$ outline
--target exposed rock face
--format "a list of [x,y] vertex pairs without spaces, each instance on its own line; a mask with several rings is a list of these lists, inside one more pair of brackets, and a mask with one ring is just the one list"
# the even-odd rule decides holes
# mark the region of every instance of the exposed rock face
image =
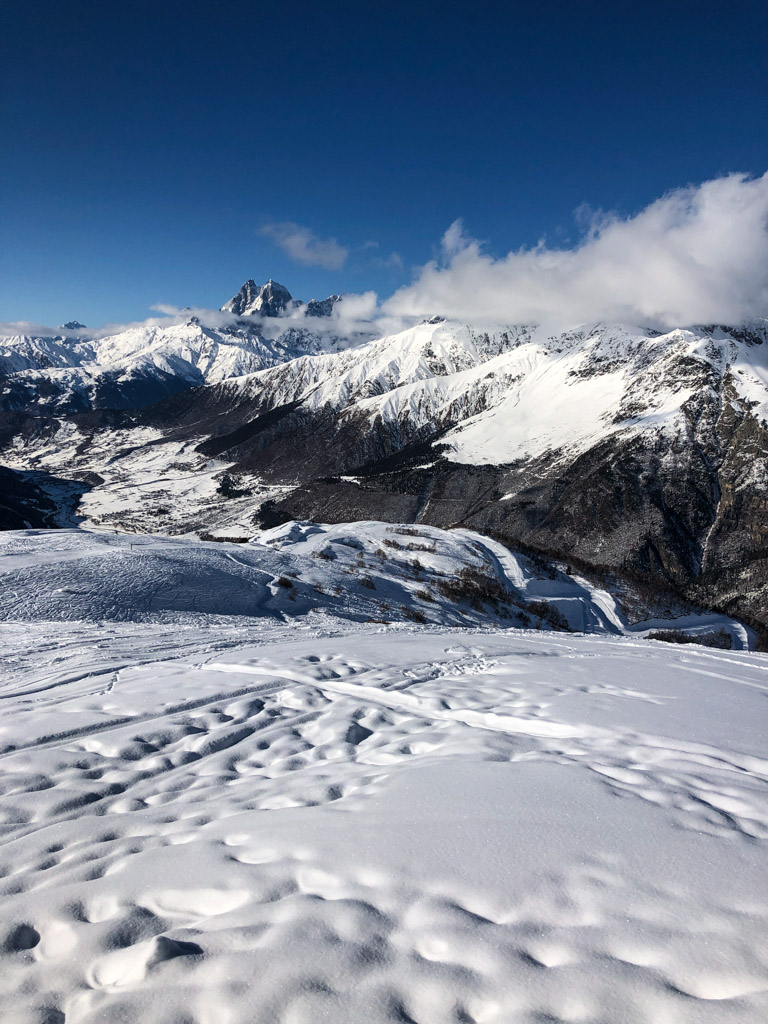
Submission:
[[262,286],[257,286],[253,279],[248,279],[235,296],[221,307],[223,311],[232,312],[239,316],[259,314],[263,316],[276,317],[290,306],[293,300],[289,291],[282,285],[270,279]]
[[332,315],[335,305],[342,300],[342,295],[334,294],[323,300],[310,300],[306,306],[306,315],[314,317],[327,316]]

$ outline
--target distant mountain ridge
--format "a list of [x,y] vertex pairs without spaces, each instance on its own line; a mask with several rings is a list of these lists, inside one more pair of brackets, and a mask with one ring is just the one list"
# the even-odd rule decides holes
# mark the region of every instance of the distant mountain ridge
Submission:
[[[185,323],[130,327],[113,335],[87,337],[85,326],[74,320],[62,326],[61,333],[48,336],[0,336],[0,410],[11,412],[43,408],[66,415],[93,409],[138,409],[192,387],[250,373],[310,353],[335,349],[349,340],[317,327],[319,317],[329,318],[342,296],[336,295],[304,304],[293,298],[285,287],[271,280],[259,287],[250,279],[221,310],[236,315],[232,323],[203,323],[194,315]],[[278,319],[286,311],[295,314],[291,319]]]
[[592,324],[556,334],[525,324],[480,328],[435,317],[382,337],[373,322],[351,335],[335,312],[339,297],[298,304],[285,287],[271,280],[261,287],[249,280],[220,313],[162,327],[135,327],[108,338],[65,337],[0,339],[0,461],[13,468],[90,482],[77,512],[87,523],[180,533],[191,531],[247,535],[258,527],[295,519],[417,521],[443,527],[461,524],[588,566],[626,571],[679,589],[688,597],[768,625],[768,320],[733,326],[684,327],[665,332],[622,325]]

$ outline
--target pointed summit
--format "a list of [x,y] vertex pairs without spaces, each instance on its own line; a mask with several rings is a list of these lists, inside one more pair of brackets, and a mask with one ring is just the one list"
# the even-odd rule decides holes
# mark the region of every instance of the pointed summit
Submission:
[[313,299],[308,302],[306,306],[306,316],[311,317],[331,316],[335,305],[342,300],[342,295],[334,294],[323,300],[317,300]]
[[258,286],[252,278],[246,281],[236,296],[221,307],[222,311],[231,312],[239,316],[258,314],[265,316],[277,316],[294,301],[288,289],[270,278],[264,286]]

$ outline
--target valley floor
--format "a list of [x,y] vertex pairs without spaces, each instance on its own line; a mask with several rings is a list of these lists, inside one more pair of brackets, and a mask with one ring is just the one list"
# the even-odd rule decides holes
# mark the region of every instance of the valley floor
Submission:
[[3,622],[0,631],[5,667],[0,690],[0,1013],[3,1024],[475,1024],[745,1024],[768,1019],[768,761],[765,755],[768,660],[762,655],[667,645],[631,638],[497,629],[372,624],[310,615],[290,622]]

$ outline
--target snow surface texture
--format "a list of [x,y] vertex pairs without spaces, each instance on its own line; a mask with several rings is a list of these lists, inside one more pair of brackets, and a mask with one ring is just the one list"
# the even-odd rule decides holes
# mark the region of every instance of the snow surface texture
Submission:
[[[146,1024],[543,1024],[741,1024],[768,1019],[768,762],[763,758],[768,661],[760,655],[677,647],[638,639],[496,628],[367,624],[326,614],[291,614],[290,588],[268,581],[289,564],[312,563],[328,582],[357,556],[342,528],[289,523],[247,547],[162,541],[85,535],[75,531],[5,535],[5,606],[0,732],[0,1019],[6,1024],[126,1022]],[[266,614],[230,615],[246,594],[240,582],[223,588],[221,615],[188,608],[188,595],[221,585],[226,561],[235,581],[246,577]],[[512,586],[538,586],[525,563],[508,553],[503,569]],[[474,535],[461,531],[432,560],[471,556]],[[416,553],[396,549],[390,585],[409,592],[413,580],[403,561]],[[387,534],[380,523],[359,529],[363,556]],[[122,609],[130,577],[136,577],[135,609]],[[120,603],[105,603],[110,578],[119,582]],[[334,560],[311,557],[318,545],[336,548]],[[140,607],[154,576],[158,603]],[[342,615],[355,610],[356,583],[350,590]],[[478,563],[505,552],[487,546]]]

